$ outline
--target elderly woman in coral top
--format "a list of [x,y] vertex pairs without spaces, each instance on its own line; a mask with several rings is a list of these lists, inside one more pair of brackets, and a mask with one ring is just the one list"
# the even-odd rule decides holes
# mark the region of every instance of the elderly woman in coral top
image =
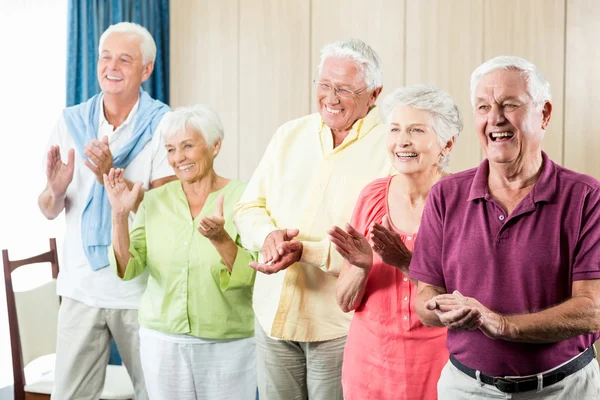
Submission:
[[355,311],[345,347],[342,376],[343,391],[345,400],[362,399],[419,399],[437,399],[437,381],[449,355],[445,347],[446,328],[428,328],[421,324],[414,307],[417,286],[408,279],[408,269],[425,202],[432,185],[445,176],[444,169],[448,164],[450,152],[462,126],[457,107],[448,94],[434,87],[420,85],[397,89],[384,100],[383,118],[388,126],[387,149],[398,174],[373,181],[364,188],[356,204],[351,223],[346,225],[345,230],[336,226],[329,231],[330,238],[347,263],[340,275],[337,285],[337,302],[344,312]]

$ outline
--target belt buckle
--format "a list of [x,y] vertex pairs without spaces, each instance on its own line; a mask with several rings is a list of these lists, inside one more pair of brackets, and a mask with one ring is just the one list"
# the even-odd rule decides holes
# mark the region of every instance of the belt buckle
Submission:
[[493,383],[496,388],[504,393],[516,393],[518,390],[518,384],[523,380],[515,380],[510,378],[502,377],[493,377]]

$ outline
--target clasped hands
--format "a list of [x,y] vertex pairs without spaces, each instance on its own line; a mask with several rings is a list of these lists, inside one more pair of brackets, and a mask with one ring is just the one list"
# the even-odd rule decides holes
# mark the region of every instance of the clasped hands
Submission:
[[266,238],[263,245],[261,253],[262,253],[263,262],[251,262],[249,266],[258,271],[269,275],[278,272],[287,268],[300,260],[302,254],[303,248],[302,242],[293,239],[299,234],[299,229],[278,229],[270,233]]
[[457,330],[471,330],[480,329],[487,336],[493,339],[502,338],[507,324],[506,317],[503,316],[490,310],[474,298],[463,296],[459,291],[455,290],[452,294],[441,294],[434,297],[425,303],[425,308],[435,313],[443,325],[450,329]]

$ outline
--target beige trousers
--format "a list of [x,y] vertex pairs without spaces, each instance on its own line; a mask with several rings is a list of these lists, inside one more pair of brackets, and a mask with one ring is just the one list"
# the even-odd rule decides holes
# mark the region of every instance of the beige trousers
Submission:
[[255,318],[255,332],[257,359],[257,377],[260,400],[343,400],[341,380],[341,371],[346,337],[320,342],[298,342],[272,339],[264,331]]
[[501,392],[494,386],[479,383],[474,379],[460,371],[449,361],[442,371],[438,385],[438,400],[487,399],[536,400],[540,399],[549,400],[595,400],[600,399],[600,370],[597,362],[593,359],[587,366],[559,382],[545,388],[538,392],[534,390],[526,392],[510,394]]
[[114,338],[121,357],[134,385],[136,400],[148,400],[140,359],[137,310],[107,309],[91,307],[72,299],[62,298],[58,319],[57,348],[54,386],[52,400],[99,400],[104,383],[106,370],[109,358],[109,338]]

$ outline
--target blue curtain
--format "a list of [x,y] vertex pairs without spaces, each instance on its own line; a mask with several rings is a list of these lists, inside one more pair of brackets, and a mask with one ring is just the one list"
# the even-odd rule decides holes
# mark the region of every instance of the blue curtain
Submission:
[[85,101],[100,91],[96,73],[99,39],[103,31],[113,24],[124,21],[137,23],[145,27],[152,34],[157,46],[157,52],[154,71],[149,79],[143,84],[143,88],[154,98],[169,104],[169,0],[69,0],[68,17],[67,82],[67,106],[75,105]]

